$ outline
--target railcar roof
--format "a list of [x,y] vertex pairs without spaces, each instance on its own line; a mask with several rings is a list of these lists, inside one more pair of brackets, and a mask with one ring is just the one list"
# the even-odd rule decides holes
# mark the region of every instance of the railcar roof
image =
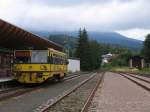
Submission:
[[49,48],[49,50],[55,52],[56,54],[60,54],[66,56],[64,55],[68,55],[66,53],[58,51],[54,49]]

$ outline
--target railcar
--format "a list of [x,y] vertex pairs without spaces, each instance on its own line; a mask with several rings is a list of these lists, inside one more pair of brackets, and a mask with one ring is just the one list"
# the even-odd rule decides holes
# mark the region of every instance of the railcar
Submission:
[[66,76],[67,72],[67,63],[68,65],[67,54],[63,52],[62,52],[49,48],[46,50],[15,50],[14,53],[13,71],[14,76],[17,81],[21,83],[42,83],[45,81],[50,79],[57,80],[57,81],[62,79]]

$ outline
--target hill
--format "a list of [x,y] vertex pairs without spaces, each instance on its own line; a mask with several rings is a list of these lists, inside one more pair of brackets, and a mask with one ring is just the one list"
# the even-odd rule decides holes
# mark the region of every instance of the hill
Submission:
[[96,32],[90,32],[89,35],[91,38],[96,40],[101,43],[106,43],[115,44],[125,47],[133,49],[139,49],[143,46],[142,45],[143,42],[139,40],[129,38],[122,35],[118,33],[114,32],[100,32],[102,33]]
[[[124,47],[126,47],[134,50],[138,50],[142,48],[142,45],[143,41],[138,40],[129,38],[118,33],[114,32],[88,32],[89,36],[90,39],[93,40],[97,40],[99,43],[114,44]],[[68,35],[72,38],[77,38],[78,36],[78,32],[32,32],[34,33],[41,36],[48,37],[50,35]]]

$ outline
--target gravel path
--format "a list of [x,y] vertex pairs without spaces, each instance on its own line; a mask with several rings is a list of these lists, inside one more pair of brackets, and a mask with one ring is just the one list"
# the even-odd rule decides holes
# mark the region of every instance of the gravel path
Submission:
[[94,97],[91,105],[89,109],[89,112],[150,112],[150,96],[149,92],[148,92],[127,79],[117,74],[108,72],[105,75],[103,86],[101,89],[99,88]]
[[18,97],[13,98],[3,102],[0,102],[0,112],[31,112],[35,109],[40,105],[44,103],[49,99],[53,98],[59,95],[65,91],[69,89],[78,83],[84,80],[92,74],[86,74],[88,75],[83,75],[80,77],[74,79],[70,79],[62,82],[60,83],[52,84],[48,86],[42,88],[38,90],[25,94]]

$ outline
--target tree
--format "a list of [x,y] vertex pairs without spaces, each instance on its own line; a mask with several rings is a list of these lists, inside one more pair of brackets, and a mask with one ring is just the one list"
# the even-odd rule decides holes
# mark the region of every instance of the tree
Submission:
[[89,48],[89,44],[87,32],[84,28],[82,32],[81,28],[79,31],[78,46],[77,47],[76,54],[77,58],[80,58],[80,64],[81,70],[89,70],[90,69],[90,65],[89,61],[90,57],[89,59],[90,55]]
[[79,31],[79,32],[77,45],[76,52],[77,53],[75,53],[77,58],[81,58],[81,54],[82,46],[83,42],[82,44],[82,34],[81,27]]
[[96,41],[89,41],[88,39],[88,35],[86,30],[85,29],[81,30],[80,28],[79,32],[78,47],[77,45],[76,55],[79,59],[80,57],[80,64],[81,70],[87,70],[85,71],[89,70],[88,71],[94,70],[99,68],[101,64],[101,49],[100,51],[101,47],[100,44]]
[[112,60],[112,61],[111,65],[114,66],[128,66],[129,60],[132,55],[132,52],[128,49],[122,49],[122,52],[121,50],[119,55],[116,59]]
[[90,45],[89,50],[90,48],[89,52],[90,50],[90,61],[89,59],[90,63],[90,68],[91,70],[98,69],[100,67],[101,63],[101,58],[100,45],[97,41],[92,41],[88,44]]
[[143,51],[145,59],[146,57],[147,62],[150,62],[150,35],[149,33],[146,37],[145,41],[144,42],[144,46]]

